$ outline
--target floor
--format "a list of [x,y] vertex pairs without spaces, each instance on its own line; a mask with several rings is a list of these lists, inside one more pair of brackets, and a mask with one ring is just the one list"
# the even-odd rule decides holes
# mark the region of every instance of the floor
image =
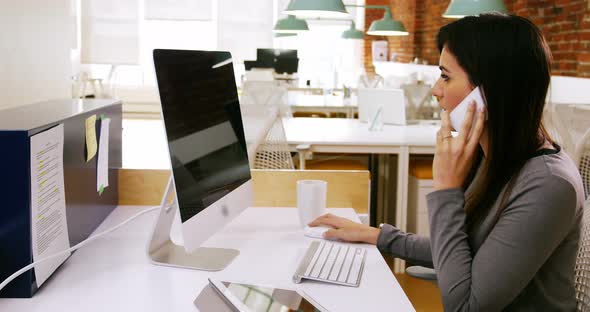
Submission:
[[[439,290],[435,283],[428,281],[418,279],[402,273],[394,275],[396,278],[412,304],[417,311],[420,312],[443,311],[443,308]],[[393,270],[393,257],[387,255],[383,255],[390,268]]]

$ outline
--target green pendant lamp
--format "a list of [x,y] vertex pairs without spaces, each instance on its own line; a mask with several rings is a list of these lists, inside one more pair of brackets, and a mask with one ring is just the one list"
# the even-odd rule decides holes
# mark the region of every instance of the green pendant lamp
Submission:
[[287,15],[289,17],[278,20],[272,32],[286,34],[296,34],[305,31],[309,30],[307,22],[303,19],[299,19],[292,15]]
[[291,0],[288,5],[284,13],[306,18],[337,18],[348,17],[349,15],[345,8],[345,6],[341,0]]
[[452,0],[443,16],[443,17],[448,18],[453,18],[457,19],[472,15],[477,15],[482,13],[495,11],[503,13],[509,13],[505,5],[502,0]]
[[372,22],[371,26],[367,32],[368,35],[387,36],[405,36],[409,34],[406,30],[402,23],[393,19],[389,7],[385,11],[384,17],[382,19]]
[[364,39],[364,35],[363,31],[359,30],[356,29],[356,26],[354,21],[352,21],[350,28],[342,33],[342,38],[345,39]]

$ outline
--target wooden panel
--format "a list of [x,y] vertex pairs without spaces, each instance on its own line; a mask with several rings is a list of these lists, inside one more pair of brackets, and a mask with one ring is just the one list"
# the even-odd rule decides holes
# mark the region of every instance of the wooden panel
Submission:
[[263,207],[296,207],[296,181],[306,179],[326,180],[328,183],[327,206],[331,208],[354,208],[357,213],[368,213],[369,199],[370,175],[368,171],[315,170],[252,170],[252,175],[254,187],[255,201],[254,206]]
[[119,205],[145,205],[147,206],[160,205],[170,174],[170,170],[129,169],[120,169],[119,174]]
[[[311,179],[324,180],[328,182],[327,206],[337,208],[354,208],[357,213],[368,213],[370,176],[368,171],[344,171],[336,170],[332,171],[316,170],[252,170],[252,176],[254,187],[255,201],[254,206],[263,207],[296,207],[296,180]],[[119,169],[119,205],[159,205],[170,175],[170,170]]]
[[396,278],[406,295],[414,307],[416,311],[435,312],[444,311],[439,288],[435,282],[418,279],[410,276],[404,273],[395,273]]
[[[444,311],[442,303],[442,299],[440,294],[440,290],[435,282],[415,278],[404,273],[394,273],[395,277],[406,295],[417,312],[437,312]],[[382,255],[392,272],[394,272],[394,256],[381,252]]]

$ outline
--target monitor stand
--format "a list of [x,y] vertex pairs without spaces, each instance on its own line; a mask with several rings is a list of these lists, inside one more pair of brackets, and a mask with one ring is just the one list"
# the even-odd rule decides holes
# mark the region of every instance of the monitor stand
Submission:
[[175,214],[178,209],[177,197],[175,193],[175,188],[172,175],[168,183],[161,205],[160,213],[156,222],[152,236],[148,246],[148,255],[152,262],[157,265],[178,267],[208,271],[218,271],[223,269],[228,266],[239,253],[238,250],[232,249],[200,247],[192,252],[187,252],[183,246],[176,245],[170,238],[170,233]]

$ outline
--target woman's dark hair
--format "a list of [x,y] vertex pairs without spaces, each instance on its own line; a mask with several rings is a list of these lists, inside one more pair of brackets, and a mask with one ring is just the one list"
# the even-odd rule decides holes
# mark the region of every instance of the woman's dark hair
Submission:
[[[465,208],[467,215],[468,228],[485,217],[505,186],[506,190],[501,200],[497,217],[506,205],[517,176],[523,166],[547,140],[552,141],[542,123],[542,117],[545,101],[550,80],[551,56],[548,46],[541,32],[532,22],[523,17],[494,13],[475,16],[468,16],[442,27],[437,36],[438,49],[442,52],[443,48],[455,56],[459,64],[466,72],[472,84],[481,88],[485,98],[488,117],[487,126],[489,145],[485,160],[480,149],[473,167],[464,187],[474,182],[472,190],[466,200]],[[481,175],[474,181],[475,172],[483,160]]]

